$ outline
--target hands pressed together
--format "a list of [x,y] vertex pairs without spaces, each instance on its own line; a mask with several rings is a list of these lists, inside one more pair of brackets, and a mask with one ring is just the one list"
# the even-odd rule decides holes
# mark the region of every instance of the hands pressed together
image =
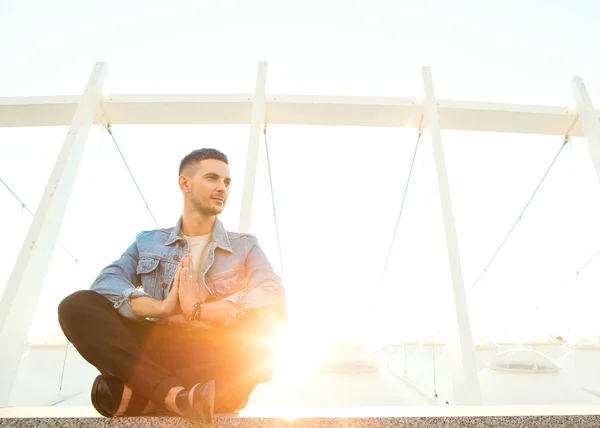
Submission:
[[[190,254],[186,254],[182,259],[176,271],[172,287],[167,298],[162,301],[163,309],[163,317],[158,323],[173,325],[189,325],[195,303],[204,300],[201,294],[197,276]],[[206,321],[202,320],[194,322],[194,327],[211,329],[217,326]],[[224,307],[230,311],[233,310],[233,305],[226,302],[217,302],[215,304],[226,303]],[[223,318],[222,315],[217,318]]]

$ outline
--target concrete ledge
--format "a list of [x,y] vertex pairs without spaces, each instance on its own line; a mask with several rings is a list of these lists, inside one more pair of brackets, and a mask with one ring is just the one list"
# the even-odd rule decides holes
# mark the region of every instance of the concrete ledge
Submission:
[[[405,428],[420,427],[428,428],[447,427],[552,427],[596,428],[600,426],[600,406],[458,406],[456,407],[360,407],[344,408],[330,407],[308,408],[248,408],[237,414],[218,415],[212,426],[223,427],[344,427],[401,427]],[[109,427],[167,427],[172,428],[199,426],[204,424],[174,417],[101,418],[92,407],[19,407],[19,408],[0,408],[0,427],[88,427],[92,428]]]

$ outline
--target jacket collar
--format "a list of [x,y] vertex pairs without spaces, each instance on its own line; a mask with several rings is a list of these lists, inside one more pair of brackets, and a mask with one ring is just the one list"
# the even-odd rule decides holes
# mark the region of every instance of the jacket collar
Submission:
[[[212,233],[211,241],[215,243],[217,247],[230,252],[233,252],[227,231],[225,229],[221,221],[216,217]],[[181,230],[182,216],[181,216],[174,227],[165,245],[171,245],[177,241],[185,242],[185,239],[182,235]]]

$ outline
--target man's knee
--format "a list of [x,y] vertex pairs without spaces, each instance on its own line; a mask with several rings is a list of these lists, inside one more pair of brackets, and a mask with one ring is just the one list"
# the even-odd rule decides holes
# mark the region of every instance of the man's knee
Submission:
[[241,357],[240,363],[247,378],[256,384],[268,381],[272,379],[274,373],[275,363],[274,359],[275,351],[273,344],[269,339],[277,335],[281,326],[284,324],[281,314],[276,310],[269,308],[261,308],[247,311],[237,319],[237,325],[235,331],[229,338],[235,343]]
[[80,315],[88,312],[91,305],[95,305],[102,301],[101,299],[105,299],[104,297],[93,291],[89,290],[80,290],[71,294],[62,300],[58,307],[58,315],[60,324],[63,325],[70,323]]

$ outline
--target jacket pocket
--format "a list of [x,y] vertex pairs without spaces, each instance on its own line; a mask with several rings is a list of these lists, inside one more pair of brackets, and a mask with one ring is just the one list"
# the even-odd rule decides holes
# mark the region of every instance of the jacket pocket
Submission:
[[243,288],[244,280],[243,269],[239,268],[234,270],[221,273],[214,275],[207,279],[207,286],[220,297],[225,297]]
[[158,280],[158,272],[159,260],[157,259],[146,257],[141,257],[139,260],[136,272],[140,277],[142,286],[144,291],[150,295],[154,295],[154,291]]

